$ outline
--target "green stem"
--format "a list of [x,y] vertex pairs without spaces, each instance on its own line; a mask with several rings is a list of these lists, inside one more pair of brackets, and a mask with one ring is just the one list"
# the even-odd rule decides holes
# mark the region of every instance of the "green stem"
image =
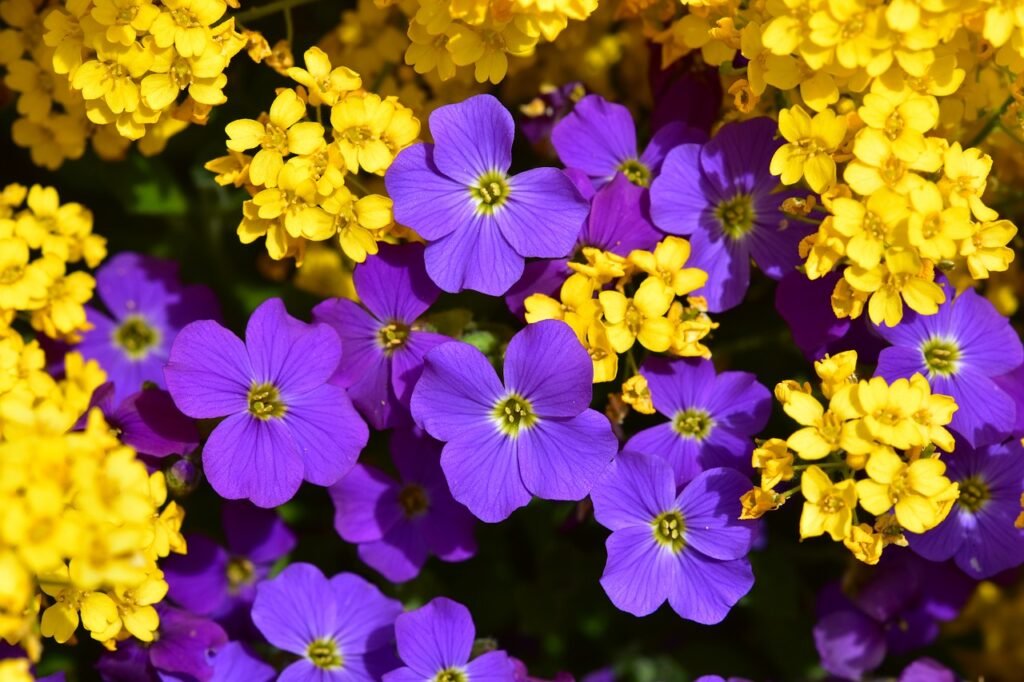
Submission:
[[372,193],[356,178],[354,174],[349,174],[345,179],[346,184],[349,184],[357,190],[363,196],[367,196]]
[[808,468],[812,466],[816,466],[824,470],[841,468],[846,466],[845,462],[823,462],[821,463],[813,463],[796,465],[792,468],[796,471],[806,470]]
[[319,0],[275,0],[275,1],[246,10],[232,15],[236,22],[241,23],[254,21],[273,14],[318,1]]
[[294,25],[291,8],[292,7],[288,6],[283,9],[286,27],[286,38],[289,48],[293,45],[294,33]]
[[1002,116],[1013,101],[1013,97],[1009,96],[989,118],[984,125],[972,138],[969,142],[964,145],[964,149],[975,147],[986,139],[991,132],[998,126]]
[[396,64],[392,62],[386,62],[380,69],[375,78],[369,90],[371,92],[375,92],[379,89],[383,82],[396,68]]

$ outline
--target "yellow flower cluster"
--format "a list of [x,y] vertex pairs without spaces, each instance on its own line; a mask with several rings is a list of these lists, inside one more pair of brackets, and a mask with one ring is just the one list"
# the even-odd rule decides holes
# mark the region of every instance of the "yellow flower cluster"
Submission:
[[[636,343],[651,351],[686,356],[710,357],[710,351],[700,342],[718,325],[709,318],[703,301],[697,297],[689,297],[686,304],[675,299],[703,287],[708,274],[700,269],[684,267],[690,255],[690,244],[686,239],[670,236],[660,242],[653,251],[633,250],[627,258],[591,247],[581,249],[585,262],[572,262],[568,264],[574,272],[562,285],[558,300],[543,294],[533,294],[525,300],[527,322],[555,319],[566,321],[594,360],[594,383],[612,381],[618,373],[618,354],[629,352]],[[633,279],[642,274],[644,278],[636,286]]]
[[106,378],[95,361],[84,362],[76,352],[65,356],[65,379],[56,382],[45,370],[45,357],[37,342],[24,342],[18,334],[9,330],[0,339],[0,497],[5,501],[0,510],[0,639],[23,647],[33,660],[39,657],[41,635],[63,643],[73,635],[80,621],[95,639],[106,642],[132,636],[151,642],[159,620],[154,606],[168,591],[156,559],[186,549],[180,530],[184,512],[174,501],[165,505],[167,494],[163,473],[150,474],[132,449],[119,442],[97,409],[90,412],[84,430],[70,431],[88,407],[93,392]]
[[[287,72],[301,87],[280,89],[269,111],[257,120],[241,118],[227,125],[229,154],[205,164],[220,184],[246,188],[252,198],[243,204],[243,217],[237,232],[243,244],[265,236],[267,252],[273,259],[294,258],[301,263],[306,243],[326,241],[337,235],[342,251],[356,263],[377,252],[377,242],[394,223],[390,198],[367,191],[357,175],[361,172],[380,177],[390,166],[398,152],[418,140],[420,121],[394,97],[384,98],[364,90],[360,76],[346,67],[333,67],[325,53],[315,46],[305,53],[305,68],[293,67]],[[327,108],[332,129],[329,140],[325,135],[323,106]],[[314,109],[316,120],[309,120],[309,107]]]
[[74,341],[88,326],[83,306],[92,296],[96,281],[86,271],[71,269],[80,265],[95,268],[106,257],[106,240],[92,232],[93,218],[90,211],[78,203],[61,204],[55,188],[35,185],[29,189],[13,183],[0,192],[0,327],[9,327],[17,313],[23,313],[34,329],[52,338]]
[[224,0],[73,0],[66,2],[39,2],[32,0],[2,0],[0,16],[9,27],[0,33],[0,62],[7,70],[5,84],[20,94],[17,108],[20,115],[11,132],[16,143],[30,149],[34,163],[53,169],[83,154],[88,139],[103,158],[122,157],[130,140],[140,140],[140,151],[151,154],[161,151],[169,137],[184,128],[189,120],[204,120],[211,107],[224,102],[225,69],[233,56],[246,45],[246,38],[234,30],[234,20],[218,23],[228,8]]
[[[925,533],[945,519],[959,494],[959,487],[945,476],[945,466],[936,449],[952,452],[955,441],[946,427],[957,407],[952,397],[932,393],[927,380],[920,375],[887,383],[882,377],[858,381],[855,375],[857,356],[853,350],[814,363],[827,407],[812,394],[811,385],[788,381],[776,385],[775,394],[786,413],[802,427],[785,440],[774,438],[763,443],[753,452],[752,463],[761,473],[761,483],[743,497],[744,518],[757,518],[799,491],[805,499],[799,527],[802,539],[828,534],[834,541],[842,541],[857,558],[869,564],[877,563],[886,544],[906,544],[902,532]],[[859,521],[858,506],[875,517],[874,525]],[[774,489],[781,483],[792,480],[799,474],[799,482],[780,493]]]

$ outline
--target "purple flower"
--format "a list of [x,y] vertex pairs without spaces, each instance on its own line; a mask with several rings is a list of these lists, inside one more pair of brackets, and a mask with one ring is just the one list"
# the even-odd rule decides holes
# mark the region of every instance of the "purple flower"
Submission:
[[925,657],[914,661],[903,670],[897,682],[958,682],[958,677],[954,672],[934,659]]
[[423,263],[423,247],[417,243],[400,246],[383,245],[377,256],[371,256],[355,269],[354,284],[363,306],[343,298],[325,301],[314,308],[313,320],[331,325],[342,339],[343,356],[332,383],[345,387],[352,401],[373,428],[380,430],[410,421],[407,409],[413,386],[422,372],[423,356],[433,347],[450,339],[442,335],[424,331],[416,324],[417,320],[436,300],[440,292],[427,276]]
[[[1016,401],[995,382],[994,378],[1009,372],[1024,363],[1024,349],[1017,333],[986,299],[970,289],[953,298],[947,286],[947,300],[934,315],[920,315],[910,311],[899,325],[892,327],[878,327],[877,332],[893,346],[880,353],[876,374],[890,381],[920,373],[928,378],[933,392],[953,396],[959,408],[954,414],[950,427],[965,438],[972,446],[978,447],[1002,440],[1016,425]],[[1016,392],[1024,391],[1019,385]]]
[[322,486],[332,485],[352,467],[368,439],[368,431],[342,388],[326,383],[338,366],[342,351],[337,334],[325,324],[306,325],[288,315],[280,299],[270,299],[258,307],[248,321],[245,343],[214,321],[196,321],[182,330],[175,341],[165,373],[169,390],[181,412],[198,419],[228,416],[211,432],[203,451],[204,470],[215,492],[228,499],[248,499],[262,508],[280,505],[293,497],[303,480]]
[[255,595],[257,583],[268,575],[274,563],[294,548],[296,539],[275,511],[257,508],[245,501],[225,502],[222,507],[222,523],[226,540],[226,549],[204,535],[189,534],[187,555],[171,555],[161,563],[169,586],[169,598],[196,614],[210,616],[219,622],[235,637],[243,638],[253,634],[249,611]]
[[269,643],[278,648],[302,657],[282,672],[280,679],[290,682],[370,682],[379,679],[383,672],[394,668],[395,660],[391,648],[394,638],[394,622],[403,609],[400,603],[383,595],[377,588],[355,574],[341,573],[328,580],[314,565],[298,563],[289,566],[276,577],[259,585],[252,613],[254,623]]
[[106,372],[115,389],[114,401],[118,403],[143,388],[145,381],[164,388],[163,368],[174,340],[180,329],[192,321],[202,319],[219,319],[219,309],[212,293],[205,285],[182,286],[178,280],[176,263],[125,251],[112,257],[97,272],[97,295],[106,308],[107,314],[86,305],[87,320],[93,327],[82,335],[82,340],[76,349],[87,359],[96,359]]
[[627,107],[609,101],[599,95],[588,95],[578,102],[572,112],[556,125],[551,137],[552,144],[564,165],[584,171],[598,187],[610,182],[619,172],[639,187],[649,187],[653,178],[657,176],[669,150],[683,143],[703,142],[706,138],[704,134],[678,122],[668,123],[657,131],[642,154],[638,152],[636,129],[632,116]]
[[589,356],[566,323],[552,320],[529,325],[510,340],[505,356],[503,384],[484,355],[468,344],[452,342],[437,347],[427,354],[424,372],[412,395],[412,414],[431,436],[445,442],[440,462],[454,498],[483,520],[496,523],[530,501],[531,495],[552,500],[578,500],[584,498],[618,447],[607,417],[591,409],[593,367]]
[[646,360],[639,371],[647,379],[654,408],[671,421],[640,431],[626,443],[625,449],[656,454],[666,459],[674,469],[677,485],[682,485],[697,476],[701,471],[715,467],[727,467],[749,472],[753,446],[752,437],[766,425],[771,409],[771,394],[751,373],[730,371],[716,374],[713,362],[705,359],[669,359],[653,357]]
[[215,653],[212,660],[214,672],[210,682],[271,682],[275,679],[276,671],[269,665],[257,657],[243,644],[239,642],[229,642]]
[[383,682],[422,682],[426,680],[457,680],[461,682],[514,682],[514,668],[505,651],[489,651],[470,661],[470,656],[475,637],[475,627],[469,610],[461,604],[442,597],[431,601],[419,609],[400,615],[395,624],[398,653],[405,666],[384,675]]
[[387,172],[384,183],[394,202],[395,219],[417,231],[428,243],[425,254],[426,270],[432,280],[445,291],[456,292],[469,288],[491,295],[502,295],[520,278],[526,257],[557,258],[568,255],[586,214],[586,203],[564,172],[553,168],[536,168],[514,176],[509,175],[514,126],[510,113],[491,95],[477,95],[457,104],[439,107],[430,116],[430,131],[436,143],[414,145],[402,151]]
[[179,411],[167,391],[155,388],[148,388],[129,396],[119,403],[115,403],[115,386],[107,382],[93,393],[92,403],[101,409],[110,427],[120,432],[120,440],[142,454],[154,457],[164,457],[175,454],[187,455],[199,447],[199,436],[195,423]]
[[781,142],[775,139],[776,123],[765,117],[723,126],[711,141],[703,145],[681,144],[668,154],[661,173],[651,186],[651,214],[656,226],[668,233],[690,236],[694,259],[687,265],[708,271],[708,283],[696,294],[706,296],[711,312],[719,312],[739,305],[749,286],[751,257],[765,274],[779,280],[799,264],[798,242],[810,231],[810,227],[789,220],[779,208],[788,193],[774,193],[779,181],[769,172],[770,159]]
[[440,443],[410,430],[395,431],[391,438],[391,454],[401,481],[396,481],[376,468],[359,464],[329,490],[335,506],[335,527],[340,536],[348,542],[358,543],[359,558],[393,582],[403,582],[415,578],[430,554],[451,562],[463,561],[475,555],[476,544],[473,534],[475,519],[467,509],[453,500],[440,466]]
[[528,104],[521,107],[520,129],[532,144],[537,144],[549,138],[555,125],[570,111],[573,104],[585,94],[585,88],[582,83],[575,81],[566,83],[559,87],[543,86],[540,94]]
[[960,495],[946,519],[939,526],[921,535],[906,533],[911,549],[931,561],[942,561],[952,558],[965,573],[977,579],[988,578],[1002,571],[1024,563],[1024,532],[1013,526],[1020,509],[1021,492],[1024,487],[1024,448],[1019,441],[1013,440],[1006,443],[975,449],[957,444],[954,454],[947,459],[947,476],[960,485]]
[[639,617],[655,612],[666,599],[678,616],[704,624],[719,623],[755,581],[746,555],[752,543],[754,523],[740,520],[740,498],[750,487],[750,481],[734,470],[719,468],[705,471],[692,480],[677,496],[670,465],[661,457],[623,450],[606,471],[591,493],[596,521],[613,532],[606,541],[608,557],[601,583],[615,607]]

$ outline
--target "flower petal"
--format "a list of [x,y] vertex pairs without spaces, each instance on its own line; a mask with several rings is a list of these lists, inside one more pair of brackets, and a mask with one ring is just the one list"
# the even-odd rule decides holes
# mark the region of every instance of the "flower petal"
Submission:
[[439,107],[430,114],[429,123],[430,131],[435,142],[434,161],[441,172],[468,187],[482,175],[491,171],[506,172],[511,164],[511,153],[514,135],[514,124],[511,114],[494,96],[484,94],[471,97],[459,103]]
[[589,205],[563,171],[553,168],[535,168],[509,178],[509,193],[507,203],[493,212],[493,218],[505,239],[519,255],[524,257],[559,258],[570,255],[588,213]]
[[452,440],[467,430],[484,426],[496,432],[492,412],[504,391],[495,371],[482,353],[470,345],[460,342],[444,343],[425,355],[424,371],[413,392],[411,403],[412,413],[416,420],[430,435],[441,440]]
[[542,419],[533,427],[520,432],[517,441],[519,468],[523,483],[532,494],[543,499],[558,500],[580,500],[587,496],[594,484],[616,454],[618,443],[607,417],[597,411],[588,409],[577,416],[567,419]]
[[655,542],[651,526],[636,526],[614,531],[606,540],[607,561],[600,583],[611,601],[619,609],[635,616],[646,616],[656,611],[665,600],[673,588],[673,584],[683,579],[679,574],[679,565],[672,553],[663,549]]
[[303,463],[305,480],[316,485],[326,486],[334,484],[353,466],[369,438],[368,428],[356,412],[344,390],[328,383],[292,399],[282,420],[287,427]]
[[256,596],[252,609],[253,622],[269,643],[278,648],[296,654],[304,655],[310,643],[333,632],[339,615],[338,604],[330,583],[316,566],[305,563],[290,564],[274,578],[260,583],[257,587]]
[[534,412],[539,418],[556,417],[574,417],[589,407],[592,395],[593,363],[571,328],[564,322],[557,320],[546,320],[528,325],[511,339],[506,350],[504,368],[504,382],[508,389],[517,393],[529,401]]
[[397,617],[395,628],[399,655],[406,665],[422,674],[424,678],[432,678],[444,669],[463,666],[468,662],[475,637],[475,627],[469,611],[464,605],[439,596],[420,608]]
[[595,519],[606,528],[615,531],[632,526],[649,526],[658,515],[672,506],[675,494],[674,475],[669,465],[663,458],[626,449],[610,463],[591,491]]
[[754,582],[754,577],[749,563],[745,558],[728,561],[720,561],[706,557],[698,552],[683,550],[677,556],[678,566],[677,577],[668,595],[670,606],[683,618],[707,625],[721,622],[738,600],[748,593]]
[[453,497],[468,508],[477,518],[490,523],[504,520],[515,510],[527,504],[532,497],[521,479],[514,441],[505,436],[491,423],[468,425],[462,433],[446,444],[442,452],[441,463]]
[[214,321],[199,321],[186,326],[178,335],[172,348],[169,361],[164,371],[168,389],[178,409],[192,418],[212,418],[245,412],[248,406],[246,397],[254,375],[246,349],[237,337]]
[[689,483],[680,495],[678,505],[683,515],[686,529],[684,538],[687,545],[709,557],[722,560],[740,559],[748,553],[754,538],[755,523],[739,520],[741,510],[740,497],[751,488],[750,481],[738,472],[723,468],[715,468],[702,473]]

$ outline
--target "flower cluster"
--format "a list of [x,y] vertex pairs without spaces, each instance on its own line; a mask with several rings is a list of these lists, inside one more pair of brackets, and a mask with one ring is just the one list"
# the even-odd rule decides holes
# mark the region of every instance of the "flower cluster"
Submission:
[[[961,492],[958,484],[946,477],[946,465],[936,449],[953,452],[954,437],[946,428],[958,406],[951,397],[932,393],[926,379],[920,374],[888,383],[883,377],[856,380],[857,352],[848,351],[814,363],[823,397],[828,401],[827,408],[812,394],[811,385],[790,381],[780,383],[774,392],[786,413],[803,427],[786,439],[770,438],[753,452],[752,464],[761,471],[761,484],[744,496],[744,518],[756,518],[774,508],[799,491],[805,500],[800,522],[801,539],[827,534],[835,541],[842,541],[857,558],[869,564],[877,563],[885,546],[892,544],[906,545],[905,531],[919,535],[936,527],[946,518]],[[858,507],[875,517],[874,524],[859,522]],[[775,491],[776,486],[797,478],[799,482],[784,492]]]
[[[292,67],[286,72],[301,87],[280,89],[268,112],[257,119],[239,119],[227,125],[229,155],[210,161],[205,167],[215,173],[218,184],[244,187],[252,197],[244,203],[237,235],[244,244],[266,236],[266,250],[273,259],[294,258],[301,264],[307,242],[320,242],[336,237],[344,254],[359,263],[378,251],[377,243],[394,223],[390,198],[367,190],[358,178],[359,173],[382,176],[399,152],[417,140],[421,128],[418,119],[394,97],[383,97],[363,89],[360,76],[347,67],[333,67],[325,53],[315,46],[305,53],[305,68]],[[329,137],[322,123],[326,106],[332,128]],[[309,120],[310,107],[315,111],[316,121]]]

